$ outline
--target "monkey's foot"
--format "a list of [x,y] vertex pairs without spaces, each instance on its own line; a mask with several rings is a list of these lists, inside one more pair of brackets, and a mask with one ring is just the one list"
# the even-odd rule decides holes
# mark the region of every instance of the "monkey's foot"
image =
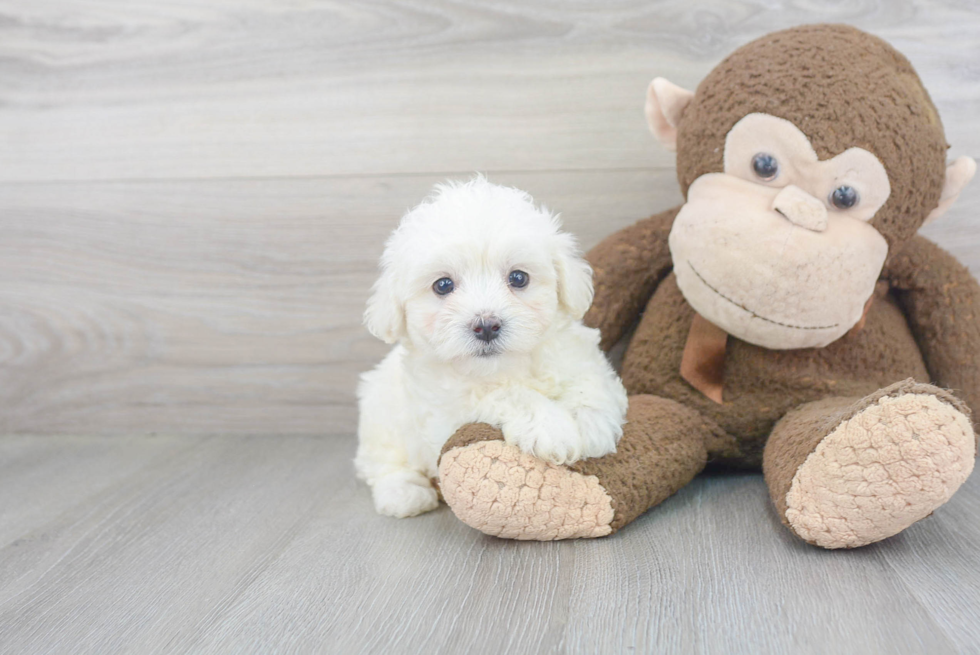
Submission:
[[443,454],[440,464],[441,489],[446,502],[463,522],[484,532],[498,537],[527,540],[548,540],[604,536],[612,531],[610,525],[614,515],[611,499],[595,476],[586,476],[564,467],[545,462],[499,440],[493,439],[451,448]]
[[504,442],[500,431],[484,423],[463,426],[445,445],[439,465],[441,490],[444,498],[457,517],[470,526],[494,536],[526,540],[546,540],[601,537],[610,534],[677,491],[704,467],[706,456],[702,433],[708,428],[696,413],[672,401],[648,396],[631,397],[628,421],[616,453],[563,466],[551,464]]
[[867,406],[840,423],[818,443],[796,472],[786,497],[785,520],[794,532],[808,542],[827,548],[853,548],[876,542],[896,534],[930,514],[952,496],[973,470],[976,451],[976,440],[970,419],[962,405],[948,394],[934,387],[905,382],[866,399]]

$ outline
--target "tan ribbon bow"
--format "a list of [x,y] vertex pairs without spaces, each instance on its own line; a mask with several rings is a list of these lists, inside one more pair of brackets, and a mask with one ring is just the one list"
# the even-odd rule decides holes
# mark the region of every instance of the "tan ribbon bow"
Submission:
[[707,397],[720,405],[723,396],[725,357],[728,335],[725,331],[708,321],[699,314],[695,314],[683,352],[680,372],[682,378]]

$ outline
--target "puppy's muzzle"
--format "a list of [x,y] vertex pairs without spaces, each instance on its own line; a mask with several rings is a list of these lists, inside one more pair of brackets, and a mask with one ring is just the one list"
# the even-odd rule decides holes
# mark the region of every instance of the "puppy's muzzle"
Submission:
[[497,317],[480,318],[471,323],[471,328],[473,333],[476,338],[487,343],[492,341],[497,338],[502,327],[502,323]]

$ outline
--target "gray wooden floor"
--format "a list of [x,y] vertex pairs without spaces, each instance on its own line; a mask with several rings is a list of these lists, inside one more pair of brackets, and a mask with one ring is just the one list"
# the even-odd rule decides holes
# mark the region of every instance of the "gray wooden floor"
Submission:
[[0,651],[7,653],[114,652],[546,653],[550,652],[871,653],[975,653],[980,643],[978,564],[980,477],[974,476],[949,505],[894,539],[856,551],[828,552],[801,544],[779,525],[759,475],[703,476],[653,512],[608,539],[554,543],[520,543],[491,538],[464,526],[445,507],[416,519],[396,520],[374,515],[367,493],[350,475],[351,440],[315,437],[21,437],[0,440]]
[[[0,653],[213,652],[439,653],[652,652],[759,653],[808,652],[980,652],[980,477],[974,476],[948,505],[893,540],[853,552],[826,552],[800,545],[778,524],[757,474],[705,476],[616,536],[596,541],[539,544],[498,541],[465,528],[446,509],[401,522],[373,515],[366,489],[353,480],[354,383],[387,349],[362,330],[360,317],[384,238],[403,212],[440,180],[485,171],[493,181],[521,186],[559,212],[587,247],[621,226],[680,202],[672,159],[648,136],[641,111],[646,84],[659,74],[691,89],[726,53],[762,33],[804,22],[845,21],[887,38],[912,59],[943,116],[951,155],[980,156],[980,5],[968,0],[815,2],[675,0],[557,3],[540,0],[295,0],[0,0]],[[978,181],[928,234],[980,274],[980,185]]]

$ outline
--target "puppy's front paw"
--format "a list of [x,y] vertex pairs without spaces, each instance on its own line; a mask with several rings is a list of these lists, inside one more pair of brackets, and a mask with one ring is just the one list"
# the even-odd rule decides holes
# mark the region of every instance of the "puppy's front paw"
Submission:
[[382,515],[400,518],[415,516],[435,509],[439,504],[437,492],[423,476],[414,473],[409,475],[395,474],[380,478],[372,487],[372,495],[376,511]]
[[591,409],[581,409],[577,414],[577,423],[582,446],[581,459],[601,457],[615,452],[618,443],[623,434],[624,418],[618,414]]
[[569,412],[556,403],[549,401],[540,403],[529,415],[515,419],[502,426],[505,441],[543,460],[559,465],[571,463],[582,458],[582,444],[577,424]]

